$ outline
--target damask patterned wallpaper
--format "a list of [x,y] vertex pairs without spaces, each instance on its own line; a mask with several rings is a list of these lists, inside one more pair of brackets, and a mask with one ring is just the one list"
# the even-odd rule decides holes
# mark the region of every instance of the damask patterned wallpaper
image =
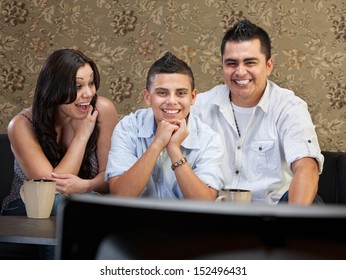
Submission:
[[309,104],[309,109],[316,127],[322,150],[346,150],[345,130],[346,103],[345,65],[346,53],[346,2],[341,0],[191,0],[72,0],[30,0],[26,1],[0,0],[0,132],[5,132],[9,121],[16,113],[31,104],[36,79],[43,60],[54,50],[62,48],[75,48],[81,50],[96,61],[101,73],[101,87],[98,93],[112,99],[121,116],[144,106],[142,95],[147,70],[154,61],[168,50],[185,60],[193,69],[198,90],[202,92],[222,82],[220,54],[219,47],[224,31],[239,18],[247,18],[266,29],[272,38],[273,48],[274,70],[270,78],[281,86],[292,89]]

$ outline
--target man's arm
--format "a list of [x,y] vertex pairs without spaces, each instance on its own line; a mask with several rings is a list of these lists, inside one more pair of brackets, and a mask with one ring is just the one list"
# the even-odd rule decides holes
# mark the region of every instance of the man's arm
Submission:
[[[215,200],[217,196],[217,191],[214,189],[206,185],[194,172],[191,168],[188,162],[187,162],[175,168],[174,170],[177,181],[183,194],[185,199],[200,199]],[[187,129],[185,120],[181,120],[176,122],[178,128],[175,132],[170,139],[168,144],[166,148],[170,158],[172,162],[172,164],[182,159],[183,155],[180,149],[182,143],[189,133]]]
[[123,196],[138,196],[142,193],[150,178],[151,174],[153,170],[158,157],[162,149],[160,146],[153,142],[142,156],[137,160],[133,166],[120,176],[111,177],[109,181],[110,189],[110,193],[113,194]]
[[319,181],[318,164],[314,158],[307,157],[294,161],[291,166],[294,176],[289,189],[289,204],[293,204],[310,205],[313,201],[318,190],[318,179]]
[[173,132],[177,127],[165,121],[161,121],[158,125],[156,134],[153,141],[148,148],[143,154],[126,172],[119,176],[111,177],[109,181],[110,191],[112,194],[124,196],[140,196],[147,184],[149,180],[158,158],[160,153],[164,149],[172,135]]

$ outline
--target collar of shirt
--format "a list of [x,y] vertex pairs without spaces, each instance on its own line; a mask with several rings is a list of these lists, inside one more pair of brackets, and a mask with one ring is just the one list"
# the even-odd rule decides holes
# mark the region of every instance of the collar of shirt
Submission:
[[264,92],[259,102],[256,107],[260,107],[265,113],[267,113],[269,109],[269,98],[271,85],[269,81],[267,79],[267,84]]
[[[220,86],[214,95],[212,100],[211,103],[221,108],[223,108],[225,104],[229,104],[229,92],[230,90],[227,85],[222,85],[224,86]],[[269,97],[271,85],[269,81],[267,79],[267,84],[264,93],[261,98],[259,102],[256,106],[256,107],[260,107],[264,112],[267,112],[269,107]]]

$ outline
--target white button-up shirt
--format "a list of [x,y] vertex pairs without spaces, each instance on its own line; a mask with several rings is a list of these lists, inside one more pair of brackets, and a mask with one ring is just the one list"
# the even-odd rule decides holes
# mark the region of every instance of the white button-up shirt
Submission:
[[192,113],[199,115],[202,121],[210,125],[215,131],[219,133],[226,151],[222,168],[225,181],[225,188],[243,188],[252,190],[252,201],[264,201],[270,204],[275,204],[288,189],[293,176],[290,166],[294,161],[304,157],[314,157],[318,162],[321,173],[324,159],[321,153],[316,133],[306,103],[291,91],[280,87],[268,80],[266,89],[260,101],[254,109],[252,117],[245,131],[239,138],[229,97],[229,88],[225,85],[218,85],[207,92],[198,94],[196,102],[191,108]]

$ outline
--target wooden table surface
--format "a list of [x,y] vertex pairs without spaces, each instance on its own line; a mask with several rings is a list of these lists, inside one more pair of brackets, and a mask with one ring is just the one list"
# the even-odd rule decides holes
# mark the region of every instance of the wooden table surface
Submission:
[[56,221],[55,217],[51,217],[47,219],[37,219],[29,218],[25,216],[0,216],[0,242],[15,243],[33,244],[42,245],[56,245]]

